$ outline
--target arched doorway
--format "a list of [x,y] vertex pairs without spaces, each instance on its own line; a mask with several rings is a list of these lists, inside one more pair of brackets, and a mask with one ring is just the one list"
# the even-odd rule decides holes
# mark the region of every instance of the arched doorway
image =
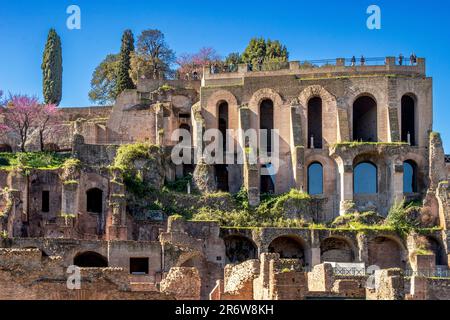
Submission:
[[107,258],[103,256],[98,253],[89,251],[90,252],[84,252],[79,254],[75,256],[74,261],[74,265],[75,265],[82,268],[104,268],[108,267],[108,262]]
[[246,237],[237,235],[231,235],[233,236],[228,236],[224,239],[226,250],[226,256],[229,263],[241,263],[253,259],[257,259],[257,254],[258,252],[257,247],[252,240]]
[[416,120],[415,111],[415,101],[412,97],[408,95],[404,95],[401,100],[401,138],[403,142],[409,142],[411,146],[416,146],[416,133],[415,124]]
[[354,167],[354,194],[378,194],[378,173],[377,166],[371,162],[361,162]]
[[353,105],[353,141],[376,142],[378,141],[377,110],[377,105],[376,101],[372,98],[368,96],[362,96],[355,101]]
[[304,266],[306,265],[305,249],[302,241],[296,237],[290,236],[280,236],[272,241],[269,247],[269,253],[278,253],[282,259],[299,259]]
[[261,133],[261,149],[267,151],[267,153],[272,152],[272,134],[274,127],[274,104],[272,100],[266,99],[261,102],[259,113],[260,119],[260,129],[265,131],[265,136]]
[[368,246],[368,250],[369,266],[377,266],[382,269],[397,268],[405,269],[405,261],[403,261],[403,250],[401,246],[395,240],[382,236],[380,236],[375,238],[370,241]]
[[322,241],[320,246],[321,252],[321,262],[331,262],[346,263],[350,263],[354,261],[354,253],[350,245],[346,240],[338,238],[332,237],[326,239]]
[[224,164],[218,164],[220,165],[215,165],[215,173],[216,177],[217,187],[219,191],[228,192],[229,192],[229,177],[228,166]]
[[311,148],[322,149],[322,99],[319,97],[315,97],[310,99],[308,103],[308,147]]
[[319,195],[323,194],[323,168],[322,164],[318,162],[315,162],[308,166],[308,178],[307,176],[308,184],[308,193],[311,195]]
[[97,188],[89,189],[86,193],[87,200],[86,201],[87,206],[86,208],[87,212],[92,213],[102,214],[103,212],[103,191]]
[[403,163],[403,192],[406,193],[414,193],[418,192],[417,179],[417,165],[414,161],[410,160],[408,160]]

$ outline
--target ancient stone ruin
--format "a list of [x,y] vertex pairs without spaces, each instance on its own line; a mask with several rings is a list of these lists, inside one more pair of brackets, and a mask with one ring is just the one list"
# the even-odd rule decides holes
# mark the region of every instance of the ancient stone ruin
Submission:
[[[3,133],[0,141],[0,299],[116,299],[247,300],[356,299],[399,300],[450,299],[449,245],[450,211],[450,158],[445,155],[440,135],[433,131],[432,79],[426,75],[425,59],[418,59],[415,65],[398,65],[395,58],[387,57],[384,64],[351,66],[343,58],[322,67],[294,62],[275,65],[267,70],[253,70],[242,64],[229,72],[213,72],[207,67],[201,80],[141,80],[136,90],[123,91],[113,107],[65,108],[61,110],[63,130],[53,137],[47,147],[54,152],[43,155],[51,165],[37,165],[17,152],[17,137]],[[244,162],[210,164],[201,152],[214,142],[203,137],[210,128],[230,132],[224,139],[237,147],[222,156],[235,159],[243,154]],[[176,132],[179,128],[190,134],[190,143],[181,152],[197,156],[195,163],[173,163],[172,152],[181,141]],[[248,145],[246,130],[257,132],[258,147]],[[276,135],[279,143],[258,135],[261,128]],[[256,165],[249,160],[254,151],[260,156]],[[273,171],[275,160],[281,164]]]

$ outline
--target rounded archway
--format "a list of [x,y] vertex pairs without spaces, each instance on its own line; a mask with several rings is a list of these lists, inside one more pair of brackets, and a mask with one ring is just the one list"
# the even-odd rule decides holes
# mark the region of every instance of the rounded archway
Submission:
[[303,265],[306,265],[305,247],[302,240],[297,237],[291,236],[280,236],[272,241],[269,247],[269,253],[278,253],[282,259],[299,259]]
[[378,170],[376,165],[372,162],[368,161],[363,161],[365,162],[361,162],[354,166],[354,182],[353,184],[354,194],[378,194]]
[[227,262],[232,263],[240,263],[244,262],[248,260],[257,259],[258,249],[254,242],[250,239],[246,237],[238,235],[227,236],[224,240],[226,249]]
[[259,109],[260,125],[260,139],[261,148],[269,153],[272,152],[272,135],[274,128],[274,103],[271,99],[266,99],[261,102]]
[[75,256],[74,261],[74,265],[75,265],[82,268],[104,268],[108,267],[108,262],[107,258],[103,256],[96,252],[88,251],[89,252],[84,252],[79,254]]
[[321,263],[328,262],[349,263],[353,262],[355,258],[353,250],[349,242],[343,239],[334,237],[330,237],[323,240],[320,245],[321,253]]
[[435,264],[438,266],[446,266],[448,265],[448,261],[447,256],[445,249],[439,240],[431,236],[423,236],[419,238],[418,242],[418,246],[427,251],[432,252],[435,256]]
[[353,107],[353,141],[374,142],[378,141],[377,109],[377,102],[371,97],[367,95],[364,95],[355,100]]
[[324,186],[323,180],[324,182],[323,175],[323,167],[321,163],[317,162],[312,162],[308,167],[307,181],[308,189],[308,193],[311,195],[319,195],[323,194],[323,184]]
[[368,250],[369,266],[377,266],[382,269],[396,268],[400,268],[404,269],[406,263],[403,259],[403,254],[404,250],[400,244],[396,240],[383,236],[379,236],[369,241]]
[[414,193],[418,192],[417,170],[417,165],[414,161],[410,160],[408,160],[403,163],[403,192],[406,193]]
[[412,146],[416,146],[416,117],[415,113],[416,105],[416,101],[415,97],[407,94],[402,97],[401,102],[401,138],[403,142],[408,142]]
[[322,139],[322,99],[319,97],[312,97],[308,102],[308,147],[314,149],[321,149],[323,144]]

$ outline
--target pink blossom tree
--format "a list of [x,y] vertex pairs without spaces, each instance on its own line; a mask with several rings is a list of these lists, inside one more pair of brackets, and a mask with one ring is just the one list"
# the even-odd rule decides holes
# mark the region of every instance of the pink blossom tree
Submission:
[[43,150],[45,137],[52,129],[52,125],[57,125],[57,119],[58,111],[55,105],[41,105],[37,98],[24,95],[11,95],[4,104],[1,110],[3,117],[3,123],[0,127],[0,132],[11,133],[19,138],[19,147],[22,152],[26,152],[26,146],[35,131],[39,134],[41,151]]
[[221,57],[217,54],[216,50],[210,47],[204,47],[194,54],[183,54],[179,56],[176,62],[179,66],[178,73],[182,76],[188,75],[191,76],[195,73],[200,77],[202,76],[203,72],[203,67],[208,66],[215,63],[220,64],[221,62]]

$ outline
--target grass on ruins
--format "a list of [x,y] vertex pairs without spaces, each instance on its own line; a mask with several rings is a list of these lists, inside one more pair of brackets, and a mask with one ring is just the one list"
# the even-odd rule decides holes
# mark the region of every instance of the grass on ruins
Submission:
[[17,153],[0,153],[0,170],[30,169],[34,169],[51,170],[58,169],[62,167],[66,160],[70,158],[70,153],[63,153],[41,152],[19,152]]

